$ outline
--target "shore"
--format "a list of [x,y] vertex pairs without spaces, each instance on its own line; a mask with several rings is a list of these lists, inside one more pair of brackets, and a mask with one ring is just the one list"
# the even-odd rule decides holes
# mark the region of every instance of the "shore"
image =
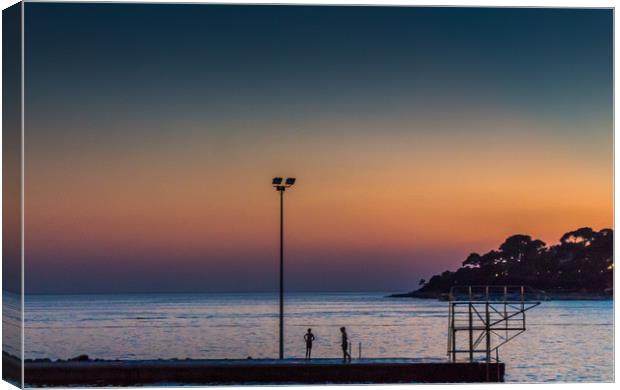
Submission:
[[[613,300],[613,293],[609,294],[576,292],[545,292],[543,301],[555,300]],[[388,295],[387,298],[414,298],[425,299],[448,300],[448,294],[439,292],[424,292],[415,291],[407,293],[399,293]]]

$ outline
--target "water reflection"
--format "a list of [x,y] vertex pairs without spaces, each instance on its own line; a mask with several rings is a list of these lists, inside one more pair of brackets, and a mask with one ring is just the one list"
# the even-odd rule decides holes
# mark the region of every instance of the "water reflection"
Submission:
[[[26,358],[67,358],[82,354],[104,359],[235,358],[276,357],[278,352],[277,294],[152,294],[148,295],[107,295],[27,296],[26,301]],[[313,357],[337,357],[341,356],[339,326],[346,326],[352,346],[352,356],[357,358],[359,342],[364,357],[445,357],[447,344],[447,303],[428,300],[383,298],[385,294],[296,294],[287,294],[285,310],[285,353],[287,357],[303,358],[305,351],[304,334],[310,326],[316,337],[313,347]],[[502,348],[500,358],[507,363],[507,381],[611,381],[613,377],[613,303],[609,301],[556,301],[544,303],[528,313],[528,331]]]

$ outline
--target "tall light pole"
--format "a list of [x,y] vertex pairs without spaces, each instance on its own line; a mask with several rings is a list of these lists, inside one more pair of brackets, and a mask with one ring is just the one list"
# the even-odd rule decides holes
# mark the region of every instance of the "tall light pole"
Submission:
[[283,311],[284,307],[284,250],[283,251],[284,231],[283,224],[284,220],[283,213],[284,215],[283,201],[284,191],[295,183],[296,179],[294,178],[287,178],[282,185],[283,179],[280,177],[275,177],[272,181],[272,185],[280,194],[280,265],[279,288],[279,359],[284,359],[284,315]]

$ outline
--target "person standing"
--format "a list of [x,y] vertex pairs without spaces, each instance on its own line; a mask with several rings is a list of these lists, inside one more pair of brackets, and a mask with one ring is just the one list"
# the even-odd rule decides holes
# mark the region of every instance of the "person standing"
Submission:
[[349,344],[348,340],[348,336],[346,332],[346,328],[345,327],[341,327],[340,329],[342,338],[341,345],[343,353],[343,363],[349,361],[350,363],[351,359],[351,355],[348,351],[348,344]]
[[311,328],[308,328],[307,332],[304,336],[304,339],[306,343],[306,351],[305,358],[306,360],[310,360],[311,356],[312,345],[315,338],[311,330]]

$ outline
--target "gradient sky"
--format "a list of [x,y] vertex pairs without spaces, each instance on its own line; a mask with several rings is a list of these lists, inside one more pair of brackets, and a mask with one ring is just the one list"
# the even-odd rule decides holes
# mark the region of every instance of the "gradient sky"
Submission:
[[296,175],[299,184],[286,193],[287,290],[338,291],[407,291],[415,287],[419,278],[457,267],[470,252],[494,249],[510,234],[528,233],[553,245],[564,232],[583,226],[610,228],[613,222],[612,145],[612,10],[175,5],[65,4],[26,3],[25,15],[25,189],[26,292],[265,291],[277,290],[278,196],[269,183],[274,175]]

